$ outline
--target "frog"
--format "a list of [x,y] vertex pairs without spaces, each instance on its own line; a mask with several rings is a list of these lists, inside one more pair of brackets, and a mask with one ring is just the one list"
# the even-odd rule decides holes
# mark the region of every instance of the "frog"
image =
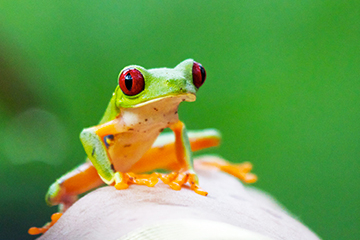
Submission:
[[[178,109],[181,102],[194,102],[198,91],[206,79],[206,72],[203,65],[191,59],[186,59],[173,68],[162,68],[146,69],[142,66],[134,65],[127,66],[120,71],[117,79],[118,83],[103,116],[97,125],[83,129],[80,134],[80,140],[87,156],[85,162],[81,164],[59,178],[50,186],[45,198],[46,202],[49,206],[58,205],[59,211],[53,214],[50,222],[39,228],[34,226],[27,231],[32,235],[44,233],[55,224],[66,210],[77,200],[79,195],[106,184],[113,186],[117,190],[124,190],[133,184],[154,187],[160,180],[171,189],[179,191],[185,186],[201,196],[208,196],[207,192],[200,187],[198,176],[194,169],[193,152],[207,148],[218,146],[222,137],[217,129],[209,129],[188,131],[185,125],[179,118]],[[249,171],[252,167],[251,163],[235,164],[219,159],[218,160],[204,161],[204,165],[215,167],[234,176],[247,183],[256,182],[257,176]],[[162,132],[167,128],[173,132]],[[155,171],[160,168],[164,171]]]

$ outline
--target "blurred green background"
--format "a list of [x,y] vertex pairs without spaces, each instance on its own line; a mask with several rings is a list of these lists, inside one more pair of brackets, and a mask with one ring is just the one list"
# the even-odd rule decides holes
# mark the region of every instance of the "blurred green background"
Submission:
[[222,147],[213,151],[234,162],[252,161],[260,180],[255,186],[270,193],[303,222],[324,239],[358,239],[360,232],[360,173],[360,24],[360,1],[95,1],[70,2],[66,1],[0,1],[0,239],[34,239],[26,234],[28,227],[45,223],[56,209],[47,207],[43,199],[48,187],[59,176],[84,160],[84,152],[78,137],[82,128],[96,124],[102,115],[116,85],[118,72],[126,65],[137,64],[147,68],[162,67],[173,67],[183,60],[190,57],[203,64],[207,72],[207,81],[201,89],[196,102],[183,104],[180,109],[180,116],[190,129],[216,127],[224,134]]

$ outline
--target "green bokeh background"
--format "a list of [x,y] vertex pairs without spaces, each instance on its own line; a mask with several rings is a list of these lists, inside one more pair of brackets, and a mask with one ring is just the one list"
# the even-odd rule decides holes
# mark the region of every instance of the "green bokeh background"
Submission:
[[180,116],[190,129],[217,127],[223,134],[223,142],[220,148],[213,151],[234,162],[252,161],[260,180],[255,186],[270,193],[297,217],[324,239],[357,239],[360,234],[360,173],[360,24],[360,1],[152,1],[8,1],[0,0],[0,220],[0,239],[34,239],[26,234],[28,226],[42,225],[56,209],[45,206],[44,196],[49,185],[59,176],[84,160],[84,152],[77,136],[82,128],[97,124],[116,85],[118,71],[128,64],[138,64],[147,68],[160,67],[173,67],[181,61],[190,57],[202,63],[207,71],[207,81],[201,89],[196,102],[183,104],[180,109]]

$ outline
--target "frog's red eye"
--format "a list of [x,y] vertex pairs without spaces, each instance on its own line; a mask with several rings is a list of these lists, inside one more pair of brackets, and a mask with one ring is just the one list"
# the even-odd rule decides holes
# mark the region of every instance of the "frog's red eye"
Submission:
[[127,68],[120,74],[119,81],[119,85],[124,94],[129,96],[133,96],[138,94],[142,91],[144,90],[145,83],[144,78],[141,72],[138,70],[134,68]]
[[201,64],[194,61],[192,69],[193,78],[193,82],[196,87],[199,88],[202,86],[205,81],[206,77],[206,72],[205,70]]

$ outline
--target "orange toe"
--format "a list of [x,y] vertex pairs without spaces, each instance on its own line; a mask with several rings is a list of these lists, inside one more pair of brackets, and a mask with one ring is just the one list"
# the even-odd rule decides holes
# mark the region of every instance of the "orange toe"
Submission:
[[39,228],[35,227],[31,227],[28,231],[29,234],[32,235],[36,235],[45,233],[48,230],[59,220],[62,215],[62,213],[53,213],[51,217],[51,222],[48,223],[43,226],[44,227]]

